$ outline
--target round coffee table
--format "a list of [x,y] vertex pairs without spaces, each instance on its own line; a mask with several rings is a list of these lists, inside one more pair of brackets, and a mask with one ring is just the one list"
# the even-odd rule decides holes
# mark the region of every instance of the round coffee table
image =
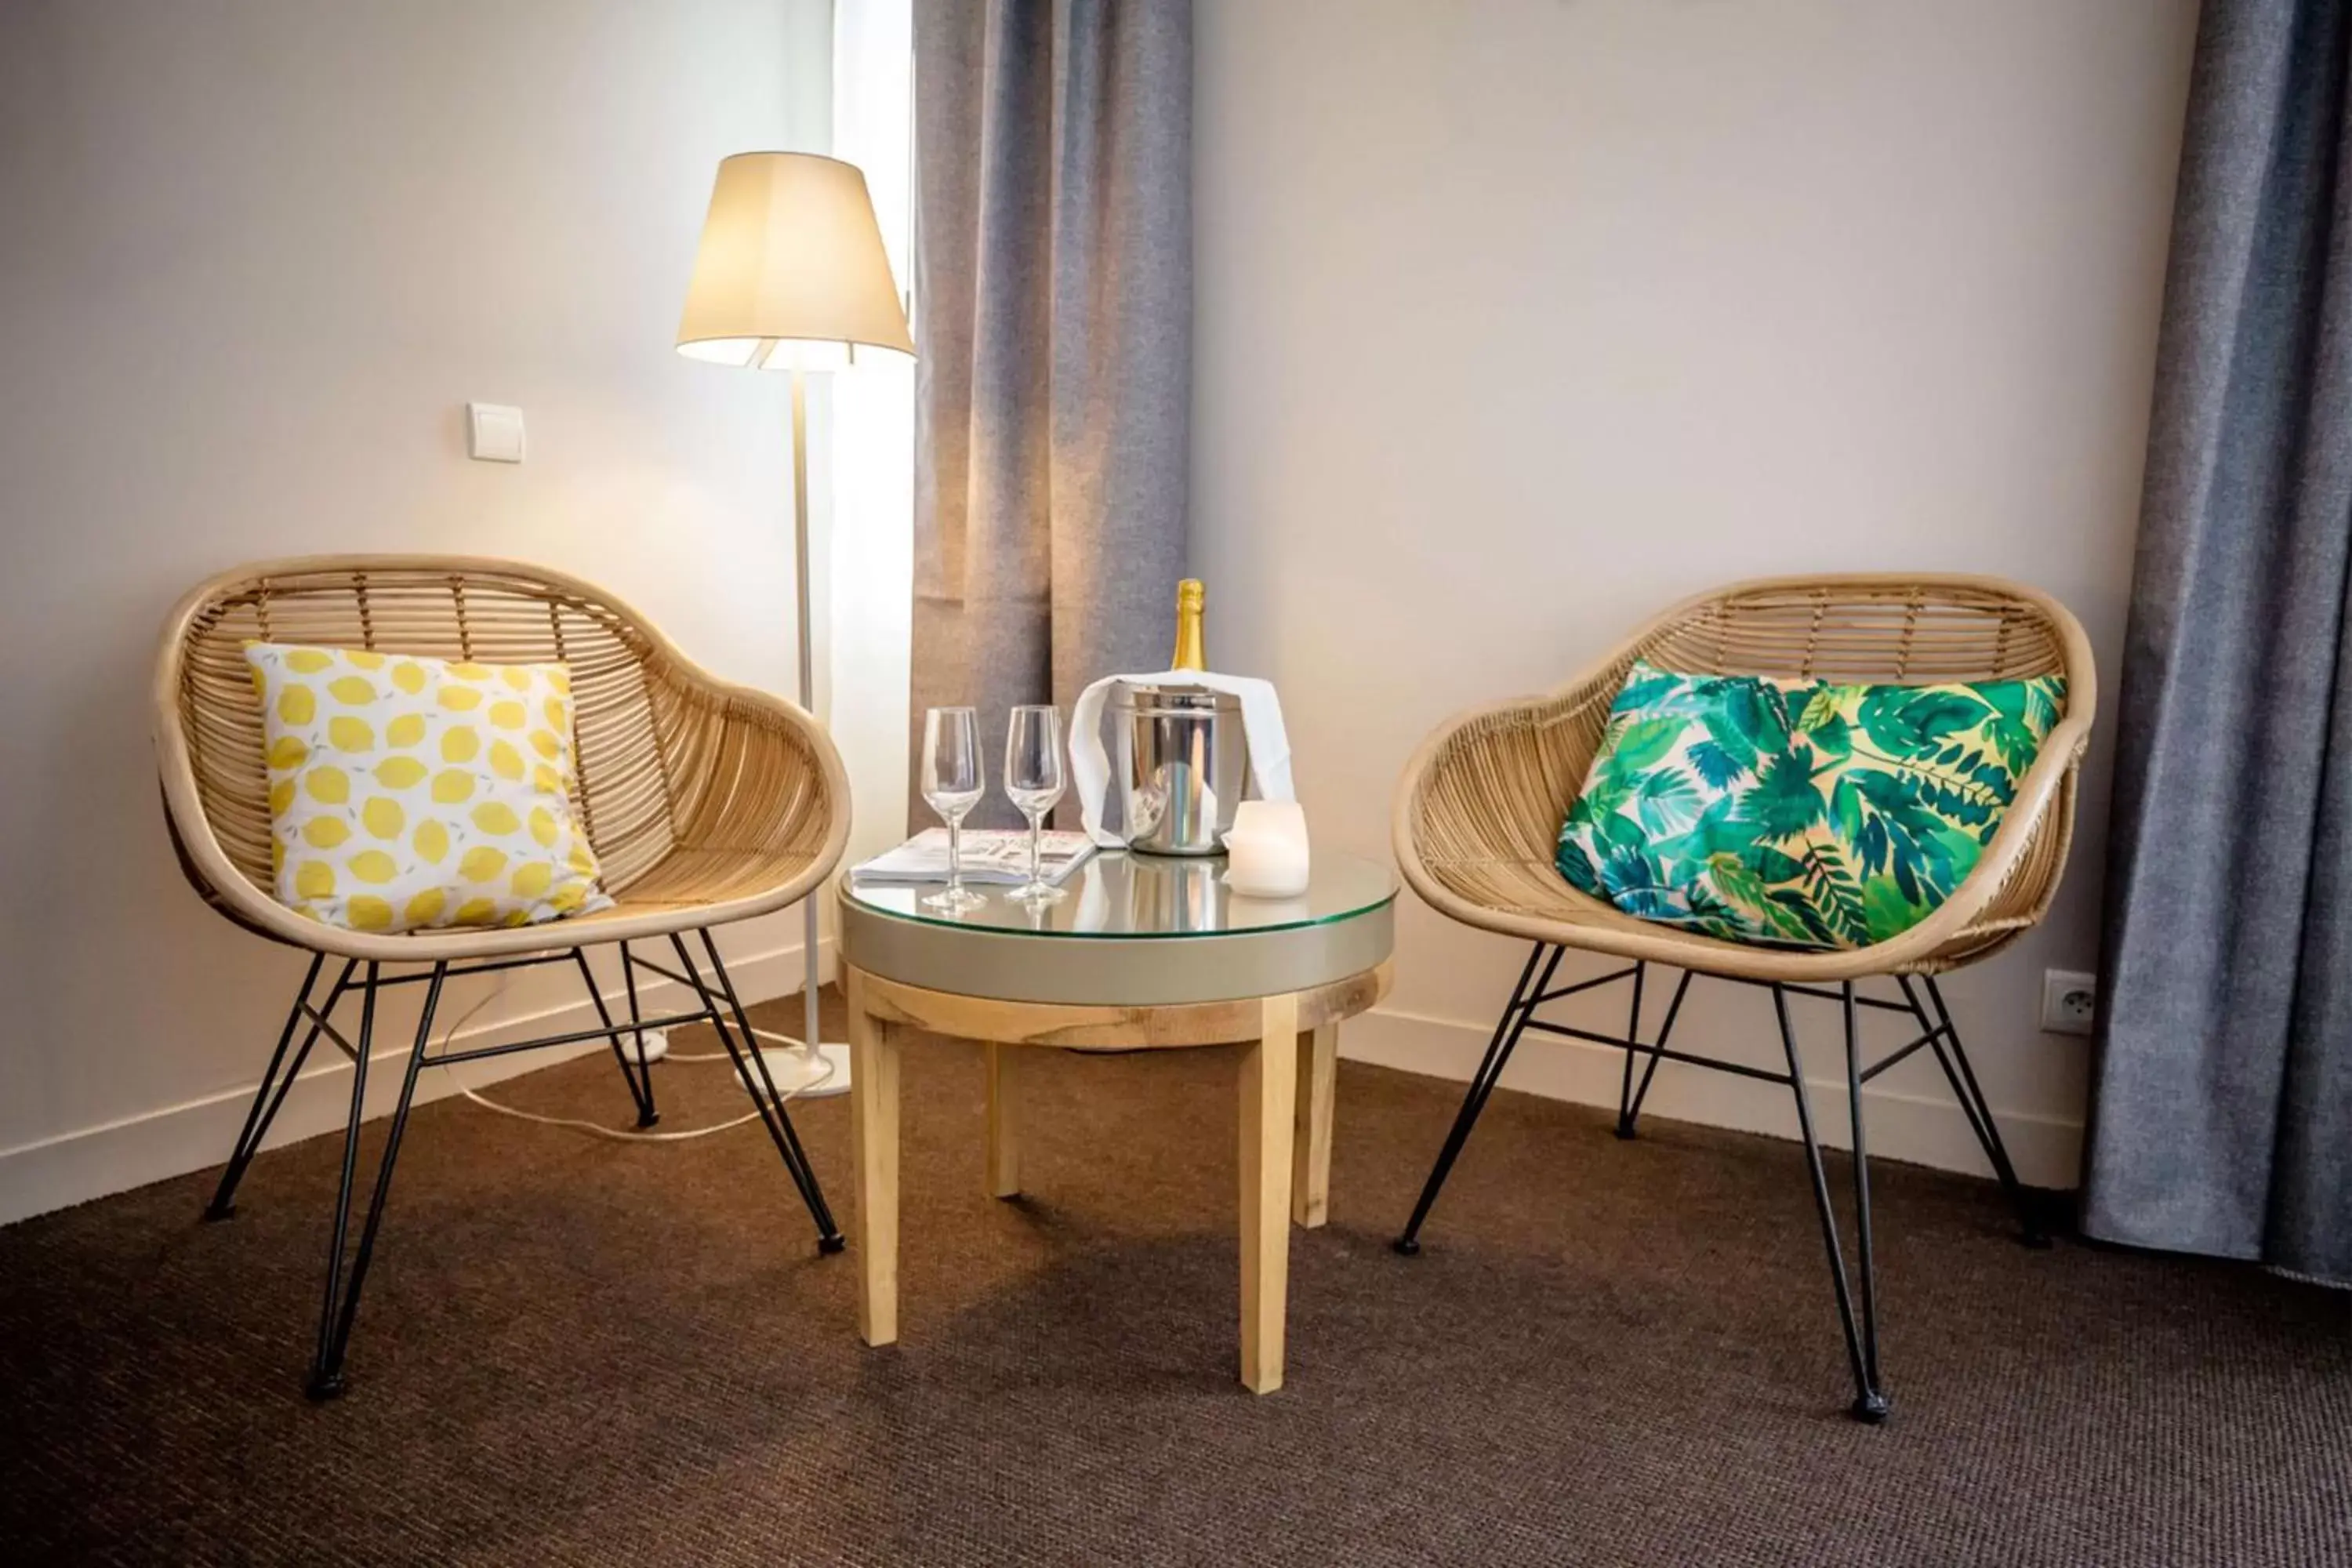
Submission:
[[897,1340],[898,1079],[902,1035],[919,1030],[984,1042],[988,1056],[987,1183],[996,1197],[1020,1192],[1018,1062],[1022,1047],[1104,1051],[1246,1043],[1240,1068],[1241,1381],[1256,1394],[1282,1385],[1288,1222],[1319,1226],[1327,1214],[1338,1023],[1370,1008],[1387,992],[1396,881],[1386,866],[1318,849],[1307,893],[1281,901],[1237,898],[1224,886],[1223,858],[1174,858],[1103,852],[1071,878],[1061,902],[1031,908],[993,889],[982,907],[954,916],[922,907],[933,886],[840,883],[840,950],[849,1012],[861,1335],[870,1346]]

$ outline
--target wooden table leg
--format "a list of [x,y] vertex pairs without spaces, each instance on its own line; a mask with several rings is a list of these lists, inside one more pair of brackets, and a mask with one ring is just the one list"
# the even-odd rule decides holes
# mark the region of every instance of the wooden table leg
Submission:
[[999,1198],[1013,1198],[1021,1193],[1019,1145],[1019,1062],[1024,1047],[992,1042],[985,1046],[988,1079],[987,1108],[987,1184],[990,1195]]
[[1265,998],[1261,1005],[1260,1038],[1246,1048],[1240,1073],[1241,1379],[1255,1394],[1274,1393],[1283,1383],[1292,1148],[1297,1081],[1297,997],[1286,994]]
[[854,1244],[859,1264],[858,1329],[863,1341],[873,1347],[893,1343],[898,1336],[898,1291],[899,1047],[889,1025],[868,1015],[864,1009],[860,971],[846,968],[846,995],[852,1062],[853,1156],[859,1230]]
[[1291,1218],[1303,1228],[1321,1227],[1328,1218],[1332,1133],[1336,1088],[1337,1024],[1326,1023],[1301,1037],[1305,1047],[1298,1060],[1291,1209]]

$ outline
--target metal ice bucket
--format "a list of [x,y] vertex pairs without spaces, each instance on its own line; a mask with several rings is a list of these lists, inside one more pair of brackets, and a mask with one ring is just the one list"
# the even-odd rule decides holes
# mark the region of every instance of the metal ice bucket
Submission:
[[1203,856],[1221,853],[1220,835],[1231,826],[1249,780],[1248,759],[1239,700],[1233,695],[1184,686],[1135,686],[1121,682],[1113,689],[1110,704],[1123,813],[1121,831],[1129,848],[1149,854]]

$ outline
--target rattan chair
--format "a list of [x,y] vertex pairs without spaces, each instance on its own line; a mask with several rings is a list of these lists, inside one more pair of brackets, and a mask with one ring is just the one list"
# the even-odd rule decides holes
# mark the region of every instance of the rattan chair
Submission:
[[[354,1071],[327,1278],[309,1390],[316,1399],[341,1393],[347,1346],[421,1067],[603,1038],[612,1047],[643,1128],[658,1120],[643,1030],[709,1022],[747,1083],[760,1079],[751,1099],[829,1253],[844,1245],[710,936],[710,927],[786,907],[817,889],[840,859],[849,826],[847,781],[835,746],[807,712],[764,693],[719,682],[695,666],[641,617],[586,584],[546,570],[488,559],[338,555],[242,567],[199,585],[174,608],[163,630],[155,677],[153,721],[167,819],[183,868],[199,895],[232,921],[313,956],[205,1217],[228,1218],[238,1184],[298,1073],[322,1035],[359,1064],[370,1059],[378,994],[391,985],[424,984],[423,1006],[358,1247],[345,1263],[366,1072]],[[493,662],[565,661],[575,700],[576,808],[614,908],[540,926],[381,934],[333,928],[299,916],[274,899],[263,720],[242,650],[254,638]],[[586,984],[601,1026],[529,1041],[432,1052],[435,1010],[446,979],[541,963],[572,964]],[[631,1016],[616,1024],[583,950],[605,942],[618,946]],[[640,970],[684,985],[700,1005],[685,1013],[648,1017],[636,1005]],[[667,942],[676,971],[632,952],[631,942]],[[347,1001],[358,1005],[352,1035],[333,1021]],[[320,1000],[320,980],[331,959],[339,969]],[[698,933],[708,976],[687,945]]]
[[[1410,1256],[1436,1196],[1522,1033],[1530,1028],[1622,1048],[1617,1135],[1629,1139],[1661,1060],[1720,1068],[1792,1089],[1856,1389],[1853,1415],[1875,1422],[1889,1410],[1880,1375],[1862,1085],[1921,1048],[1932,1052],[2032,1244],[2047,1245],[2035,1197],[2020,1184],[1934,976],[1996,952],[2040,921],[2058,887],[2072,831],[2077,772],[2095,709],[2095,677],[2086,638],[2073,616],[2046,595],[1986,577],[1852,575],[1750,581],[1673,607],[1558,692],[1477,710],[1451,721],[1427,740],[1408,765],[1394,803],[1393,842],[1406,880],[1433,908],[1462,923],[1532,942],[1533,947],[1397,1248]],[[1896,938],[1855,951],[1802,952],[1728,942],[1638,920],[1574,889],[1554,867],[1559,831],[1598,748],[1614,698],[1636,658],[1674,671],[1920,684],[2063,675],[2064,707],[1977,868],[1933,915]],[[1842,1003],[1853,1136],[1859,1326],[1788,1008],[1791,992]],[[1781,1075],[1674,1050],[1667,1044],[1692,973],[1760,984],[1771,990],[1787,1068]],[[1632,983],[1627,1033],[1622,1038],[1535,1017],[1545,1003],[1623,980]],[[1861,1060],[1856,1008],[1874,1007],[1910,1015],[1921,1035],[1873,1064]],[[1654,1042],[1640,1042],[1643,978],[1652,963],[1682,972]],[[1554,989],[1552,976],[1569,948],[1628,961],[1627,966]],[[1858,995],[1855,981],[1881,975],[1895,979],[1901,1000]]]

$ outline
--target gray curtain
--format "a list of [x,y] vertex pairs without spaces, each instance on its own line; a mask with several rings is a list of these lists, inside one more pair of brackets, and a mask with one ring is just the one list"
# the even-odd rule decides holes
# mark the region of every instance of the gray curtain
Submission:
[[2352,0],[2207,0],[2198,44],[2162,333],[2144,511],[2120,697],[2101,1045],[2085,1170],[2084,1229],[2110,1241],[2243,1258],[2339,1281],[2352,1280],[2352,646],[2346,617],[2352,521],[2352,155],[2346,122]]
[[[911,700],[919,773],[922,714],[930,706],[978,706],[992,770],[990,805],[971,820],[1014,821],[997,787],[1007,705],[1050,700],[1066,708],[1085,684],[1105,673],[1165,668],[1172,638],[1174,587],[1184,564],[1188,494],[1191,312],[1191,8],[1189,0],[916,0],[918,458]],[[918,781],[909,813],[917,826],[929,820]]]

